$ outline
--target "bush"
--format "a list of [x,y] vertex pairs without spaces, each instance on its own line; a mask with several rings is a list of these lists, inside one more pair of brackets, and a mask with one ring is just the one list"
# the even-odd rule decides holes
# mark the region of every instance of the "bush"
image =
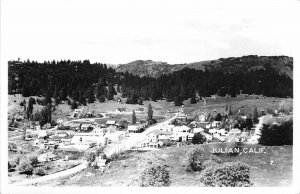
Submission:
[[195,133],[192,139],[192,144],[202,144],[206,141],[206,137],[199,132],[200,133]]
[[217,156],[213,154],[212,154],[209,156],[209,160],[204,161],[202,165],[203,169],[206,169],[207,167],[214,166],[218,164],[221,164],[222,163],[222,159]]
[[33,168],[31,164],[26,160],[23,160],[23,162],[22,160],[18,166],[18,169],[20,173],[31,174],[32,174]]
[[22,156],[18,155],[14,158],[13,162],[14,161],[16,165],[19,165],[21,158],[21,157]]
[[258,140],[259,143],[263,145],[274,146],[289,145],[293,145],[293,120],[288,120],[278,125],[271,125],[263,124],[263,126],[261,130],[261,135],[259,139]]
[[137,181],[139,186],[144,187],[162,187],[169,186],[171,182],[170,179],[169,173],[168,166],[163,163],[163,162],[157,160],[155,161],[148,161],[144,168],[142,170],[139,174],[138,179]]
[[49,163],[47,164],[46,164],[44,168],[46,169],[44,170],[49,170],[53,168],[53,165]]
[[102,146],[98,148],[97,147],[96,154],[97,156],[102,155],[100,154],[104,153],[104,147]]
[[14,161],[8,161],[8,169],[9,171],[15,168],[17,165]]
[[17,147],[16,143],[12,142],[8,142],[8,150],[11,151],[17,151],[18,147]]
[[109,158],[110,161],[112,161],[117,159],[122,155],[115,153],[113,153]]
[[90,163],[94,162],[96,158],[96,154],[93,152],[86,152],[84,155],[88,162]]
[[220,164],[214,166],[210,166],[203,170],[200,176],[200,180],[205,186],[214,187],[247,187],[252,186],[252,184],[250,180],[250,167],[245,164],[239,161],[235,161],[237,162],[231,162]]
[[222,159],[217,156],[213,154],[212,153],[209,157],[210,160],[216,162],[218,164],[222,163],[223,162]]
[[46,174],[45,169],[41,167],[36,167],[38,168],[34,169],[34,174],[41,176],[44,176]]
[[209,159],[208,151],[207,153],[203,148],[197,147],[195,148],[191,148],[188,152],[186,156],[186,158],[184,162],[185,164],[185,170],[189,172],[192,171],[200,171],[204,168],[203,167],[202,165],[205,160]]
[[212,160],[205,160],[202,165],[203,169],[205,169],[211,166],[214,166],[218,164],[218,163]]
[[34,165],[38,164],[38,159],[37,155],[30,155],[29,157],[29,161],[32,166],[36,166]]

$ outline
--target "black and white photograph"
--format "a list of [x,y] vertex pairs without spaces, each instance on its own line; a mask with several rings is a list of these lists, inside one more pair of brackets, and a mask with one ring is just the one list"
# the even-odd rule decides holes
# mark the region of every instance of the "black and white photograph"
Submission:
[[293,130],[294,100],[297,75],[293,70],[297,60],[296,38],[300,33],[300,0],[110,0],[1,0],[1,193],[30,193],[37,189],[39,193],[50,192],[51,188],[57,193],[75,193],[78,187],[82,193],[92,188],[101,192],[98,188],[139,188],[140,193],[148,187],[184,188],[193,188],[197,193],[218,186],[218,193],[223,191],[222,187],[241,187],[245,189],[266,188],[274,189],[279,188],[287,189],[287,193],[298,192],[295,175],[297,162],[295,162],[297,149],[293,147],[298,137]]

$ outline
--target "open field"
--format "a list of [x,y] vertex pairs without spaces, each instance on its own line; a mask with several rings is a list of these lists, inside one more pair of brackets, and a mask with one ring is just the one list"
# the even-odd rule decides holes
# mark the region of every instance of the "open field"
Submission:
[[[211,112],[216,111],[221,113],[225,111],[225,106],[227,105],[232,107],[232,111],[236,112],[240,109],[242,113],[253,113],[254,107],[258,107],[258,111],[270,109],[275,110],[279,110],[279,105],[282,100],[286,100],[286,98],[276,98],[270,97],[260,98],[256,96],[239,96],[235,98],[231,98],[219,97],[215,99],[210,98],[206,98],[206,105],[201,101],[196,104],[190,104],[189,100],[184,101],[184,112],[193,117],[203,111]],[[106,112],[115,112],[117,108],[126,108],[126,111],[132,112],[138,108],[144,108],[146,115],[147,113],[148,106],[150,102],[151,104],[155,115],[162,115],[166,114],[168,110],[177,111],[181,108],[175,105],[171,102],[167,102],[164,100],[159,100],[155,102],[151,101],[144,101],[143,105],[133,104],[125,104],[126,98],[122,98],[122,104],[120,104],[115,101],[107,101],[103,103],[96,101],[93,103],[87,104],[87,106],[81,106],[78,108],[83,108],[85,112],[94,111],[97,113]],[[15,114],[18,112],[22,113],[23,109],[19,104],[24,98],[28,102],[29,97],[25,98],[18,94],[16,95],[9,95],[9,100],[8,111],[9,115]],[[59,118],[62,118],[69,114],[73,111],[67,103],[57,105],[56,110],[52,114],[52,119],[55,120]],[[34,106],[33,113],[37,110],[41,110],[43,106],[35,104]],[[288,101],[293,102],[293,99],[288,99]],[[36,98],[43,98],[41,97],[33,97]],[[119,96],[118,94],[115,98]]]
[[280,104],[283,100],[287,100],[292,103],[294,99],[268,97],[262,98],[260,98],[257,95],[253,96],[247,96],[249,97],[242,96],[238,96],[235,98],[228,98],[222,97],[214,99],[210,98],[206,98],[206,105],[204,105],[203,101],[199,102],[196,104],[190,104],[189,100],[188,100],[184,102],[185,106],[184,111],[190,115],[193,116],[198,114],[202,112],[202,111],[207,112],[211,112],[216,111],[221,113],[226,111],[225,110],[226,105],[231,106],[232,108],[232,112],[234,113],[238,111],[239,109],[242,113],[246,114],[253,113],[255,107],[257,107],[258,111],[260,112],[263,110],[272,109],[273,111],[275,110],[279,110],[279,106]]
[[[130,185],[131,181],[137,176],[139,161],[143,158],[149,158],[153,154],[158,157],[164,157],[168,166],[170,167],[171,186],[202,186],[199,182],[199,173],[186,173],[183,166],[183,162],[186,153],[192,146],[183,146],[181,147],[167,147],[157,151],[141,152],[134,152],[126,153],[126,158],[113,161],[110,168],[106,170],[104,174],[97,170],[89,168],[82,172],[71,177],[70,177],[42,184],[48,186],[69,186],[73,185],[82,186],[125,186]],[[224,154],[218,156],[225,162],[239,160],[247,164],[251,167],[251,180],[254,184],[255,187],[266,186],[292,186],[293,146],[274,146],[272,147],[266,147],[266,154],[250,153],[245,153],[235,156],[231,156]],[[262,147],[259,145],[245,145],[248,147]]]

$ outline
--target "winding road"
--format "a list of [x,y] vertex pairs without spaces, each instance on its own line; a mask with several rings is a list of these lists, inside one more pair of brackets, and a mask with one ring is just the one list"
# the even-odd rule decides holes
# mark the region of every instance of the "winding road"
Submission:
[[88,163],[86,161],[82,161],[82,163],[81,164],[77,166],[63,171],[48,175],[36,178],[23,181],[15,183],[9,184],[12,186],[22,186],[38,184],[39,183],[56,179],[66,177],[79,172],[87,168],[88,167]]

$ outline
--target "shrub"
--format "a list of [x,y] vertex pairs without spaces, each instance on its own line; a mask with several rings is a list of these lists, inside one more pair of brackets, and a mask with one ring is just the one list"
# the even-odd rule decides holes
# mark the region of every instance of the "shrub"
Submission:
[[113,153],[109,158],[110,161],[112,161],[117,159],[122,155],[115,153]]
[[217,156],[213,154],[212,153],[209,157],[210,160],[216,162],[218,164],[222,163],[222,159]]
[[202,165],[203,169],[205,169],[211,166],[214,166],[218,164],[218,163],[212,160],[205,160]]
[[13,162],[14,161],[16,165],[19,165],[21,158],[21,157],[22,156],[18,155],[14,158]]
[[200,133],[195,133],[192,139],[192,144],[202,144],[206,141],[206,137],[199,132]]
[[84,155],[88,162],[90,163],[94,162],[96,158],[96,154],[93,152],[86,152]]
[[245,164],[239,161],[235,161],[237,162],[231,162],[220,164],[214,166],[210,166],[205,169],[201,172],[200,178],[201,184],[202,182],[205,186],[216,187],[247,187],[252,186],[252,184],[250,180],[250,167]]
[[155,161],[148,161],[145,166],[139,174],[137,182],[139,186],[144,187],[162,187],[169,186],[171,182],[170,179],[169,173],[168,166],[163,163],[163,162],[157,160]]
[[38,168],[34,169],[34,174],[41,176],[44,176],[46,174],[45,169],[41,167],[36,167]]
[[264,124],[261,130],[261,135],[259,139],[258,140],[259,143],[263,145],[274,146],[289,145],[293,145],[293,120],[288,120],[278,125],[270,125]]
[[30,155],[29,157],[29,161],[32,166],[36,166],[34,165],[38,164],[38,159],[37,155]]
[[102,146],[98,148],[97,147],[96,154],[98,156],[99,156],[103,153],[104,149],[104,147]]
[[185,170],[189,172],[192,171],[200,171],[204,168],[202,166],[203,162],[209,158],[208,152],[206,152],[203,148],[197,147],[196,148],[192,148],[189,150],[188,151],[184,162],[185,164]]
[[17,165],[14,161],[8,161],[8,169],[9,171],[15,168]]
[[44,170],[49,170],[53,168],[53,165],[49,163],[47,163],[44,168],[46,169]]
[[16,143],[12,142],[8,142],[8,150],[11,151],[17,151],[18,147],[17,147]]
[[33,168],[31,164],[26,160],[23,160],[23,162],[22,160],[18,166],[18,169],[20,173],[31,174],[33,170]]

